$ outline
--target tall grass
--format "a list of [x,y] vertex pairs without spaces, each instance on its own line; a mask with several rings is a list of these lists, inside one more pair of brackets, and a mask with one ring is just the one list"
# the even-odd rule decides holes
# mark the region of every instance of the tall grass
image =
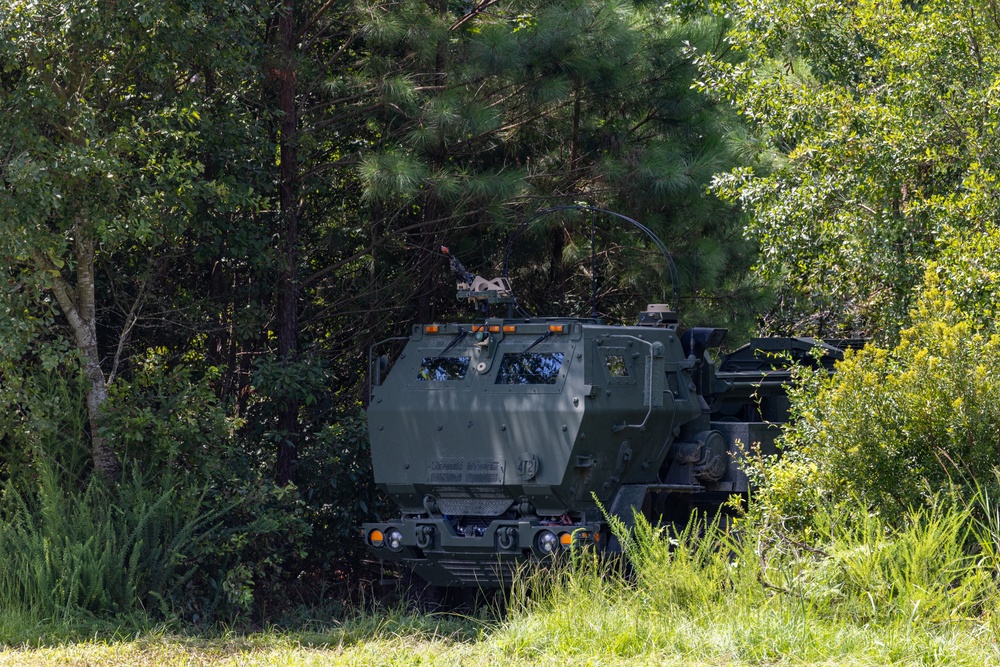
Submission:
[[814,530],[805,538],[784,533],[782,527],[744,520],[731,529],[711,521],[693,521],[683,530],[653,526],[639,516],[632,534],[617,525],[629,567],[607,569],[607,564],[585,554],[574,554],[556,564],[549,585],[533,585],[530,597],[518,591],[509,617],[492,638],[492,650],[505,660],[535,660],[556,656],[576,660],[601,655],[613,660],[631,658],[683,664],[690,661],[725,664],[842,662],[996,664],[1000,659],[993,619],[998,609],[997,585],[1000,514],[995,507],[985,522],[982,496],[974,508],[940,501],[931,509],[910,512],[902,523],[889,525],[880,516],[861,511],[849,517],[831,510],[810,519]]
[[[910,512],[899,525],[859,509],[853,516],[827,509],[810,518],[811,531],[792,535],[777,525],[744,519],[731,528],[712,521],[694,520],[682,530],[651,525],[639,518],[634,533],[617,526],[626,554],[615,561],[586,550],[571,551],[547,568],[521,572],[504,615],[498,619],[443,614],[415,615],[401,606],[376,614],[360,613],[283,639],[264,638],[256,649],[240,639],[223,638],[230,664],[317,664],[598,665],[915,664],[1000,665],[1000,652],[994,620],[998,607],[995,589],[1000,512],[984,493],[974,505],[940,501],[929,509]],[[178,647],[170,664],[221,660],[210,635],[191,657]],[[151,656],[138,646],[135,660],[122,664],[150,664]],[[101,662],[100,646],[74,660]],[[258,651],[275,645],[277,652]]]
[[69,622],[150,613],[165,615],[171,610],[171,592],[178,590],[195,571],[196,533],[212,518],[201,515],[199,503],[184,502],[173,486],[149,488],[136,468],[113,488],[94,477],[83,490],[62,485],[57,474],[48,465],[40,464],[33,484],[5,484],[0,495],[0,614],[9,618],[20,617],[28,624],[36,620]]

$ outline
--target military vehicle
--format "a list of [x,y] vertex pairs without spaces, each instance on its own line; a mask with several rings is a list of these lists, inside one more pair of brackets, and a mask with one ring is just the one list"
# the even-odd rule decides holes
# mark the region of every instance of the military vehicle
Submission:
[[[636,510],[652,520],[683,520],[694,508],[717,509],[732,496],[748,493],[748,478],[740,467],[741,443],[770,451],[789,410],[785,390],[791,362],[832,366],[842,350],[808,338],[760,338],[715,362],[712,355],[726,337],[725,329],[697,328],[679,331],[677,314],[664,304],[652,304],[629,326],[606,325],[598,318],[515,317],[510,306],[505,317],[484,316],[476,321],[415,324],[401,352],[383,376],[387,360],[372,354],[372,384],[368,415],[373,468],[376,482],[400,509],[398,518],[363,525],[363,539],[378,558],[402,564],[433,585],[491,587],[508,586],[516,568],[527,560],[543,559],[575,545],[610,551],[617,548],[600,507],[630,524]],[[507,277],[489,280],[470,274],[453,258],[459,297],[485,305],[509,305],[513,300]]]

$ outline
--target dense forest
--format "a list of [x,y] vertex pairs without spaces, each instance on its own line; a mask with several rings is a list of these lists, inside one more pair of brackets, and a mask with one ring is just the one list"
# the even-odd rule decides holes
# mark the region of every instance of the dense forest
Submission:
[[[941,460],[975,473],[999,462],[995,303],[1000,280],[1000,200],[997,182],[1000,13],[991,1],[855,2],[541,0],[216,0],[13,0],[0,9],[0,415],[0,605],[47,617],[69,610],[97,614],[145,612],[191,619],[264,618],[274,608],[351,594],[361,566],[357,525],[384,509],[371,483],[363,412],[368,348],[418,322],[470,316],[455,294],[442,244],[478,274],[500,275],[508,238],[519,231],[510,275],[519,299],[536,311],[588,315],[591,285],[607,322],[629,322],[644,303],[676,299],[683,325],[728,326],[735,344],[756,333],[869,338],[876,344],[848,360],[838,379],[802,378],[787,458],[757,471],[766,512],[798,516],[845,492],[887,517],[931,500],[924,485],[962,477]],[[530,218],[537,210],[579,203],[620,212],[642,222],[665,242],[678,269],[675,285],[644,239],[610,220],[590,221],[569,213]]]

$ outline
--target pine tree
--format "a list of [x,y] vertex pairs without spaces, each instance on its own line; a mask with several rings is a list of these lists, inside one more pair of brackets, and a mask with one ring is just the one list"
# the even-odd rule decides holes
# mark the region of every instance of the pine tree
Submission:
[[[499,271],[504,239],[514,231],[519,221],[538,209],[578,203],[619,211],[649,226],[665,241],[678,267],[680,306],[689,323],[726,322],[745,329],[762,292],[746,278],[755,248],[743,239],[740,220],[733,210],[705,192],[713,174],[736,165],[727,137],[733,124],[731,115],[691,89],[696,73],[689,55],[690,44],[719,50],[724,22],[703,14],[676,16],[640,3],[581,1],[488,3],[463,15],[439,3],[405,2],[376,16],[369,28],[367,45],[374,53],[359,76],[376,106],[370,118],[372,149],[363,159],[361,175],[369,208],[409,260],[417,318],[430,319],[448,311],[450,287],[435,249],[445,241],[486,273]],[[529,306],[580,315],[590,314],[590,220],[585,216],[555,215],[541,218],[519,240],[515,283],[521,299]],[[600,310],[612,320],[630,320],[646,301],[672,300],[673,290],[658,252],[643,237],[612,219],[601,219],[594,238]]]

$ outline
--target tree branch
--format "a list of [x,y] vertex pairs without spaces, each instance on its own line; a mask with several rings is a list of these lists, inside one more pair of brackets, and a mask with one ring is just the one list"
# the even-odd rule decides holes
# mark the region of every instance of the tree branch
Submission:
[[423,221],[397,229],[392,232],[374,241],[367,246],[347,257],[333,264],[327,266],[311,274],[300,282],[300,288],[304,288],[331,273],[369,254],[373,251],[398,235],[436,225],[441,222],[463,217],[461,214],[444,218]]
[[42,271],[49,273],[52,278],[52,290],[75,335],[83,325],[72,288],[61,275],[53,262],[47,258],[37,249],[32,249],[32,258],[37,268]]
[[453,32],[457,30],[472,19],[485,12],[485,10],[499,2],[499,0],[484,0],[475,6],[465,15],[451,26],[448,28],[449,32]]
[[125,345],[131,332],[138,320],[137,314],[141,304],[144,300],[145,294],[146,283],[144,282],[141,287],[139,293],[134,300],[126,317],[125,324],[119,337],[114,356],[111,370],[107,381],[110,385],[116,376],[119,366],[122,353]]

